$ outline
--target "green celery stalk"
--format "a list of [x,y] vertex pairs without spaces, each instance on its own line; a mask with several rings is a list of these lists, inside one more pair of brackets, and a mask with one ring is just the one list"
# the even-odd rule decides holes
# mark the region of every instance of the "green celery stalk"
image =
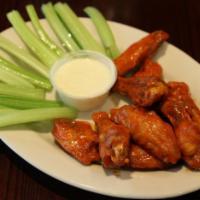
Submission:
[[1,105],[0,106],[0,110],[5,109],[9,109],[9,107]]
[[45,78],[37,74],[15,64],[11,62],[0,56],[0,70],[4,70],[11,74],[15,74],[15,75],[24,79],[28,81],[34,85],[41,88],[48,90],[50,90],[52,88],[51,84],[48,79]]
[[86,7],[84,10],[87,15],[91,18],[95,26],[103,44],[105,49],[107,50],[105,51],[109,53],[107,54],[111,54],[111,57],[114,58],[118,57],[120,54],[120,52],[117,46],[111,29],[106,21],[106,20],[102,14],[99,10],[93,7]]
[[46,3],[48,4],[43,4],[41,8],[44,15],[51,27],[60,40],[62,44],[63,47],[69,51],[75,51],[80,50],[79,46],[76,43],[72,37],[70,32],[66,29],[64,25],[59,18],[56,13],[52,4],[53,3]]
[[15,109],[1,105],[0,106],[0,114],[4,114],[10,112],[10,111],[14,111],[17,109]]
[[24,49],[20,48],[16,45],[4,37],[0,35],[0,48],[2,48],[4,50],[17,58],[22,61],[36,71],[42,75],[48,78],[49,72],[48,68]]
[[12,12],[7,13],[7,17],[9,21],[12,25],[18,34],[25,43],[31,50],[36,57],[47,66],[50,67],[59,59],[59,56],[52,52],[50,49],[46,47],[44,43],[39,40],[34,34],[27,26],[24,21],[19,12],[15,10],[11,11]]
[[80,21],[76,15],[72,10],[66,3],[64,4],[60,3],[56,3],[54,7],[60,17],[64,23],[70,31],[71,32],[73,36],[81,47],[82,48],[84,49],[97,51],[105,54],[105,52],[102,46],[95,40],[91,34],[87,29]]
[[11,111],[7,113],[0,115],[0,127],[4,127],[12,125],[27,123],[32,122],[40,121],[49,120],[57,118],[68,118],[72,119],[76,118],[77,114],[76,110],[73,109],[69,107],[58,107],[54,108],[38,108],[25,110],[21,110]]
[[0,66],[0,81],[1,81],[8,84],[9,85],[18,86],[18,87],[22,86],[20,87],[30,88],[34,88],[34,86],[28,81],[23,78],[20,78],[22,77],[16,75],[16,74],[6,70],[5,68],[1,68]]
[[13,86],[7,84],[1,83],[0,84],[0,94],[2,95],[6,95],[18,97],[22,98],[39,99],[44,99],[45,94],[44,91],[44,90],[37,88],[28,88]]
[[64,53],[64,51],[53,41],[52,40],[45,31],[42,26],[40,22],[36,11],[33,5],[31,4],[30,4],[26,6],[26,9],[35,31],[36,31],[37,34],[40,39],[45,45],[59,56],[62,56]]
[[16,111],[16,109],[11,108],[7,108],[5,107],[1,109],[0,110],[0,115],[6,114],[10,112]]
[[26,109],[37,108],[54,107],[59,107],[63,106],[63,103],[57,101],[49,100],[45,100],[29,99],[10,96],[2,95],[0,95],[0,105],[3,106],[19,109]]

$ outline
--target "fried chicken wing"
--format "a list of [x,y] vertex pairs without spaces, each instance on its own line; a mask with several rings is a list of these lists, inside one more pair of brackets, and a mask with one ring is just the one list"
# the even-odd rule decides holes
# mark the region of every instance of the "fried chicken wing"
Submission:
[[135,143],[139,145],[146,150],[151,154],[162,161],[169,164],[175,164],[180,158],[180,153],[174,133],[172,127],[161,119],[155,112],[151,111],[147,111],[144,109],[136,106],[126,105],[118,109],[111,109],[111,119],[115,122],[123,125],[129,129],[131,133],[132,138]]
[[160,79],[164,78],[163,77],[163,71],[161,65],[156,62],[150,59],[146,59],[145,61],[139,70],[134,74],[133,75],[132,77],[138,76],[139,77],[149,77],[151,76],[156,77]]
[[134,144],[131,144],[130,153],[130,157],[129,155],[130,161],[130,162],[129,166],[134,169],[145,170],[162,169],[164,169],[166,166],[166,164],[161,161],[148,153],[148,152],[143,149],[139,146]]
[[151,57],[162,43],[166,40],[167,40],[169,36],[168,33],[167,33],[163,31],[155,31],[142,39],[139,41],[133,44],[123,53],[117,58],[116,58],[114,62],[115,62],[119,76],[121,76],[125,74],[142,62],[144,60],[147,58]]
[[97,112],[92,115],[92,117],[96,124],[99,135],[99,148],[100,156],[102,160],[102,163],[105,168],[118,168],[128,164],[129,160],[128,157],[129,151],[130,133],[128,129],[121,125],[117,125],[110,120],[108,114],[104,112]]
[[98,136],[96,132],[92,130],[92,129],[89,123],[82,121],[72,121],[65,119],[55,119],[54,124],[52,132],[55,139],[62,148],[78,160],[83,164],[88,165],[92,163],[100,160],[98,149]]
[[162,96],[167,94],[168,90],[167,86],[166,85],[162,80],[162,70],[161,66],[157,63],[149,59],[147,59],[144,64],[139,71],[135,73],[132,77],[128,78],[122,77],[118,77],[118,78],[114,87],[113,86],[113,91],[129,97],[132,101],[134,104],[139,105],[144,107],[146,106],[150,106],[154,103],[158,101]]
[[200,169],[200,112],[198,108],[191,97],[188,86],[184,83],[180,82],[172,82],[168,83],[169,93],[163,101],[161,105],[161,110],[164,115],[168,118],[174,127],[177,140],[185,161],[190,168],[195,169]]

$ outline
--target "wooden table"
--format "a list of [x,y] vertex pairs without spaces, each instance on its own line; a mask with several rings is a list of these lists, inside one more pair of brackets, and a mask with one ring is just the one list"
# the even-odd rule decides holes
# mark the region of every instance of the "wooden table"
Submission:
[[[130,25],[144,30],[149,32],[158,29],[162,29],[168,32],[171,36],[169,41],[189,54],[195,59],[200,62],[200,0],[167,0],[163,1],[159,0],[91,0],[69,0],[68,2],[70,5],[79,16],[83,16],[83,8],[88,5],[93,5],[100,9],[106,17],[108,19]],[[40,200],[38,199],[45,200],[59,200],[66,199],[75,200],[82,199],[87,200],[110,199],[110,200],[115,198],[103,196],[81,190],[62,183],[48,176],[31,166],[19,157],[1,142],[0,143],[0,200]],[[24,6],[29,3],[33,3],[42,17],[40,10],[40,5],[47,1],[41,0],[6,0],[1,1],[0,10],[0,30],[2,31],[10,26],[6,18],[6,13],[13,9],[18,9],[26,19],[28,19]],[[195,192],[175,199],[180,200],[184,200],[189,199],[194,200],[200,199],[200,191]]]

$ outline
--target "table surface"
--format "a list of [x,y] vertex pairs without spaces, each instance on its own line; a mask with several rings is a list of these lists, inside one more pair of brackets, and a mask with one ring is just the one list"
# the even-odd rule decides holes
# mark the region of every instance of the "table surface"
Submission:
[[[162,29],[168,32],[171,36],[169,42],[170,42],[186,52],[200,63],[200,0],[167,0],[163,1],[159,0],[95,0],[68,0],[69,4],[79,16],[84,16],[83,9],[86,6],[90,5],[95,6],[100,9],[107,19],[130,25],[149,32],[158,29]],[[43,199],[60,200],[66,199],[73,200],[78,199],[91,200],[106,199],[110,200],[114,198],[104,196],[81,190],[62,183],[44,174],[31,166],[19,157],[0,141],[0,199],[13,200],[37,200]],[[25,11],[25,5],[29,3],[33,3],[37,9],[38,13],[42,17],[40,7],[42,3],[47,2],[44,0],[7,0],[1,2],[0,11],[0,32],[10,26],[6,18],[6,13],[13,9],[18,9],[25,19],[29,20]],[[176,198],[178,200],[195,200],[200,199],[200,191],[199,191]]]

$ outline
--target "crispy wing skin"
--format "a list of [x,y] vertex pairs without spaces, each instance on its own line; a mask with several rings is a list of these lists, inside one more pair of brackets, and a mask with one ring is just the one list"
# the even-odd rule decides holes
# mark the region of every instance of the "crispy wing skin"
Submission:
[[177,140],[185,161],[190,168],[195,169],[200,169],[200,112],[198,108],[191,97],[188,86],[184,83],[180,82],[168,82],[169,89],[169,93],[163,101],[161,105],[161,110],[164,115],[168,118],[174,127]]
[[142,39],[139,41],[133,44],[123,53],[117,58],[116,58],[114,62],[115,62],[119,76],[121,76],[125,74],[142,62],[144,60],[147,58],[151,57],[162,43],[166,40],[167,40],[169,36],[168,33],[167,33],[163,31],[155,31]]
[[200,111],[199,109],[191,97],[189,89],[186,83],[180,82],[169,82],[168,85],[169,90],[169,94],[167,95],[162,103],[161,111],[166,115],[174,126],[178,124],[183,120],[190,121],[194,122],[199,128],[200,130]]
[[164,162],[170,164],[175,164],[180,158],[180,153],[175,136],[173,130],[170,125],[164,122],[155,112],[151,111],[147,111],[142,108],[137,107],[129,105],[125,105],[118,109],[111,109],[111,119],[115,122],[123,125],[128,128],[131,132],[132,137],[135,142],[154,156]]
[[134,144],[131,144],[130,153],[130,164],[129,166],[134,169],[143,170],[147,170],[162,169],[166,168],[166,164],[161,161],[150,154],[145,150],[139,146]]
[[100,160],[98,149],[98,136],[96,132],[92,130],[92,129],[89,123],[82,121],[72,121],[65,119],[55,119],[54,124],[52,132],[55,139],[62,148],[83,164],[88,165],[92,163]]
[[151,76],[156,77],[160,79],[164,78],[163,77],[163,71],[161,65],[154,61],[150,59],[146,59],[145,61],[139,70],[139,72],[138,70],[135,74],[134,73],[132,77],[138,76],[139,77],[147,77]]
[[128,129],[121,125],[117,125],[110,120],[107,113],[103,112],[97,112],[92,115],[92,117],[96,124],[99,135],[99,148],[100,156],[102,160],[102,163],[105,168],[117,168],[121,167],[125,165],[129,162],[128,155],[129,151],[130,133]]
[[141,77],[130,78],[126,78],[118,77],[118,79],[113,91],[120,93],[122,95],[128,96],[134,104],[144,107],[150,106],[154,103],[161,99],[165,94],[167,94],[168,89],[165,83],[161,80],[155,77],[145,77],[139,78]]
[[162,70],[161,66],[157,63],[149,59],[147,59],[144,64],[139,71],[135,73],[132,77],[129,78],[119,77],[118,78],[114,87],[113,86],[113,91],[129,97],[132,101],[134,104],[139,105],[144,107],[149,106],[158,101],[162,96],[167,94],[168,90],[167,86],[166,85],[162,80]]
[[177,135],[177,140],[181,150],[182,154],[183,154],[183,158],[189,167],[193,169],[200,169],[200,132],[198,128],[195,124],[188,121],[182,121],[175,129],[176,137]]
[[192,156],[186,157],[185,155],[184,159],[186,162],[189,168],[193,169],[194,170],[200,170],[200,166],[199,168],[200,164],[200,150],[199,150]]

